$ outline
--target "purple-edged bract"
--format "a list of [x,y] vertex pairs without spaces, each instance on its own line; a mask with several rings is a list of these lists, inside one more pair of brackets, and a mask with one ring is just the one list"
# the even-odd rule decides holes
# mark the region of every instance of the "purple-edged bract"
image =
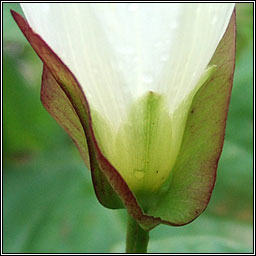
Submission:
[[217,167],[223,144],[229,103],[233,79],[235,56],[235,17],[234,4],[201,3],[132,4],[128,3],[88,4],[29,3],[21,5],[28,21],[12,10],[12,14],[19,27],[44,64],[41,93],[41,100],[47,110],[73,139],[91,173],[95,191],[100,203],[109,208],[121,208],[126,207],[128,211],[144,229],[148,230],[161,223],[172,225],[183,225],[189,223],[202,213],[208,204],[215,183]]

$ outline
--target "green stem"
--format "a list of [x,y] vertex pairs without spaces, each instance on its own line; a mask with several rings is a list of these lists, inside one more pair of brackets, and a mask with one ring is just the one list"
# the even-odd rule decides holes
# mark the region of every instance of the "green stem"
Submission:
[[149,239],[149,232],[142,229],[134,219],[128,214],[127,237],[126,235],[126,253],[146,253],[147,251],[147,247]]

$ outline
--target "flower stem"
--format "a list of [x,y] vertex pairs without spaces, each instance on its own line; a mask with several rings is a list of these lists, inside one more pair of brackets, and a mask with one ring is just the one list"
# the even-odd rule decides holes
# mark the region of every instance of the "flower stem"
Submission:
[[127,234],[126,239],[126,253],[146,253],[147,251],[147,247],[149,239],[149,232],[142,229],[136,221],[128,214]]

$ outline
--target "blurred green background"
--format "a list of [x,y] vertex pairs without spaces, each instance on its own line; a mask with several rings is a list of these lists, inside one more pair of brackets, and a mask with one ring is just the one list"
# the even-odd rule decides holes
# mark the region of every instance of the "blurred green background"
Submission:
[[[39,100],[42,64],[15,24],[10,14],[10,8],[22,13],[18,3],[3,3],[3,120],[3,158],[4,162],[3,183],[3,249],[5,253],[49,253],[64,252],[68,253],[103,252],[124,252],[124,246],[126,227],[126,214],[124,210],[108,210],[99,204],[94,194],[90,176],[71,140],[44,109]],[[248,253],[253,251],[253,161],[252,157],[253,141],[253,4],[237,4],[237,58],[234,84],[228,119],[224,148],[219,164],[217,182],[212,198],[206,211],[192,223],[183,227],[172,227],[161,225],[150,232],[151,238],[148,252],[195,253]]]

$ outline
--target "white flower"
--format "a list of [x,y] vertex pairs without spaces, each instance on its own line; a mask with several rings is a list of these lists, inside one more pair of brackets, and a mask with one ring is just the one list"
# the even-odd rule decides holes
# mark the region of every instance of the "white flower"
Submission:
[[22,8],[29,23],[33,30],[40,35],[69,68],[80,83],[90,105],[95,133],[101,149],[105,156],[123,177],[133,191],[156,191],[169,176],[179,151],[183,136],[187,114],[193,97],[197,90],[208,77],[210,72],[214,72],[214,68],[208,65],[227,27],[235,5],[231,3],[167,3],[163,4],[151,3],[85,3],[77,4],[43,3],[23,3]]

